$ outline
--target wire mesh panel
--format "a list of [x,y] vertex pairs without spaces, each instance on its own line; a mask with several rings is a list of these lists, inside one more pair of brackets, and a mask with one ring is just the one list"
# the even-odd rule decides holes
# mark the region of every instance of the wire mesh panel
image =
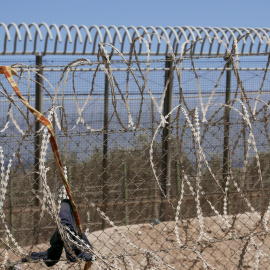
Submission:
[[[187,55],[177,60],[171,58],[136,59],[108,58],[105,53],[103,59],[79,59],[75,61],[43,57],[43,65],[38,67],[29,61],[26,65],[16,65],[18,76],[14,77],[21,92],[32,106],[36,107],[37,89],[42,90],[42,112],[52,123],[66,177],[81,218],[83,229],[93,247],[92,253],[97,257],[90,269],[269,269],[269,176],[270,172],[269,135],[269,83],[268,62],[266,57],[235,59],[235,54],[225,59],[211,58],[191,58]],[[1,118],[0,133],[1,190],[0,257],[3,269],[12,266],[23,269],[46,269],[46,259],[31,260],[31,252],[44,252],[49,248],[51,237],[59,223],[57,217],[61,202],[66,196],[57,165],[50,147],[48,132],[44,126],[37,126],[38,122],[17,97],[3,75],[1,75]],[[72,262],[67,260],[63,251],[62,257],[51,269],[83,269],[84,263],[79,259]]]

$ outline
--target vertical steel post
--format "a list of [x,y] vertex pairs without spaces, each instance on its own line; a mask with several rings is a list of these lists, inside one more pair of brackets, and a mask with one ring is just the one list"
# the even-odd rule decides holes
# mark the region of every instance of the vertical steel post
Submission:
[[127,166],[124,162],[124,195],[125,211],[125,225],[128,225],[129,223],[129,216],[128,199],[128,171]]
[[[243,142],[243,159],[246,160],[247,153],[247,149],[246,134],[246,124],[244,119],[243,118],[242,124],[243,128],[242,126]],[[244,190],[246,177],[242,178],[240,179],[242,179],[240,183],[240,187],[242,191]],[[245,115],[244,109],[242,106],[242,114]]]
[[180,162],[178,161],[176,161],[176,182],[177,196],[177,200],[181,199],[180,198],[181,191],[182,175],[180,168]]
[[[224,134],[223,155],[223,163],[222,180],[223,190],[225,191],[227,179],[229,177],[230,167],[230,156],[229,147],[229,139],[230,119],[230,108],[226,106],[224,110]],[[225,104],[229,104],[230,100],[231,88],[231,61],[226,58],[224,59],[228,62],[226,64],[226,68],[230,68],[226,71],[226,87],[225,100]]]
[[[42,126],[42,124],[37,120],[36,119],[35,128],[35,153],[34,166],[35,170],[34,179],[34,183],[33,188],[35,192],[34,204],[35,208],[39,207],[39,201],[38,197],[40,192],[40,183],[41,181],[39,173],[39,166],[41,143],[42,137],[38,132]],[[42,85],[43,81],[41,77],[38,75],[42,75],[42,55],[38,54],[37,56],[36,54],[36,62],[37,72],[35,80],[36,80],[35,97],[35,108],[42,113],[43,111],[43,92]],[[35,210],[37,211],[34,216],[34,230],[35,234],[37,233],[37,229],[39,216],[39,211]],[[36,238],[35,244],[38,244],[38,235]]]
[[[53,162],[53,184],[56,188],[58,182],[57,177],[58,173],[57,175],[58,170],[56,162]],[[56,124],[55,115],[55,111],[53,114],[52,123],[54,132],[56,133]]]
[[[108,204],[108,195],[109,197],[108,190],[108,180],[109,176],[108,171],[108,123],[109,117],[108,119],[109,107],[109,80],[107,75],[105,73],[105,79],[104,100],[104,117],[103,138],[103,150],[102,171],[102,196],[103,202],[102,200],[103,207],[103,211],[106,215]],[[106,224],[105,220],[102,220],[102,229],[105,229]]]
[[[161,195],[161,206],[160,219],[164,221],[168,219],[168,202],[170,199],[171,174],[171,141],[170,143],[171,137],[171,115],[167,118],[167,122],[163,129],[162,142],[162,179],[161,185],[163,192]],[[163,112],[164,116],[168,115],[172,108],[172,103],[173,81],[172,55],[166,55],[165,70],[165,87],[167,84],[167,89],[164,100],[164,105]],[[166,195],[165,199],[164,193]]]
[[[178,161],[177,160],[175,165],[176,167],[176,182],[177,196],[177,200],[179,201],[181,196],[182,182],[182,163],[181,163]],[[181,221],[182,216],[181,215],[181,213],[182,211],[180,211],[179,215]]]
[[14,224],[13,226],[14,218],[13,210],[14,208],[14,192],[13,179],[11,179],[10,182],[10,226],[11,230],[10,228],[12,235],[14,232],[14,228],[13,230]]
[[[157,184],[155,180],[154,179],[153,186],[153,216],[156,218],[160,217],[159,216],[159,189]],[[151,98],[151,118],[152,122],[151,133],[152,138],[154,137],[155,129],[155,109],[153,100]],[[153,142],[153,149],[155,149],[155,142]]]

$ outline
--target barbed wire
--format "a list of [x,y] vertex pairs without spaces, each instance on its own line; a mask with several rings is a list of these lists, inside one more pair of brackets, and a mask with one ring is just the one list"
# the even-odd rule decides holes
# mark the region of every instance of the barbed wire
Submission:
[[[183,61],[185,54],[192,51],[192,47],[199,41],[193,42],[187,41],[182,46],[180,55],[177,59],[169,42],[161,37],[170,49],[173,68],[169,69],[175,75],[178,82],[179,98],[181,102],[164,116],[164,109],[165,97],[169,90],[169,84],[173,74],[165,82],[161,97],[157,100],[148,81],[151,61],[149,45],[144,35],[135,39],[131,46],[132,53],[128,59],[118,50],[109,44],[99,43],[99,62],[92,62],[87,59],[78,59],[65,66],[56,87],[51,83],[49,79],[39,73],[35,66],[29,66],[18,64],[11,66],[22,72],[18,77],[18,84],[25,79],[29,88],[32,82],[41,86],[50,95],[51,105],[46,114],[51,121],[55,120],[55,125],[60,133],[66,137],[68,133],[74,132],[82,124],[89,134],[110,132],[105,128],[115,119],[123,131],[134,132],[139,130],[141,115],[145,115],[142,105],[136,113],[132,112],[130,104],[130,88],[135,86],[141,96],[141,103],[146,102],[147,95],[157,113],[156,124],[149,146],[149,153],[148,157],[154,178],[162,196],[174,211],[174,232],[178,250],[187,250],[195,255],[201,262],[205,269],[216,269],[214,264],[199,248],[203,242],[205,246],[227,240],[224,238],[214,239],[207,233],[205,217],[203,211],[202,198],[204,198],[211,209],[222,223],[226,226],[226,230],[231,231],[234,225],[234,220],[230,221],[229,208],[229,195],[231,182],[251,213],[259,221],[250,229],[249,233],[235,236],[229,236],[228,240],[246,239],[238,264],[242,266],[247,247],[255,248],[255,269],[259,268],[261,255],[268,260],[270,255],[261,248],[268,236],[269,229],[270,205],[266,205],[265,210],[260,213],[256,210],[238,182],[236,172],[230,167],[223,187],[215,174],[207,157],[203,143],[207,130],[202,128],[212,124],[212,117],[217,116],[220,111],[226,108],[236,113],[242,123],[247,127],[245,140],[247,141],[246,153],[243,159],[244,165],[242,169],[243,182],[248,172],[248,164],[253,152],[258,181],[262,195],[265,199],[265,190],[260,157],[256,139],[254,123],[258,120],[258,113],[269,110],[269,103],[261,100],[262,90],[267,77],[269,63],[268,59],[256,98],[249,98],[244,88],[239,71],[239,57],[237,45],[239,41],[235,39],[231,51],[222,40],[217,39],[225,48],[232,67],[227,69],[225,63],[218,76],[207,102],[204,101],[200,80],[194,62],[192,62],[192,70],[198,91],[199,105],[193,109],[189,106],[182,89]],[[179,123],[181,117],[186,123],[180,135],[183,144],[184,133],[191,135],[193,145],[191,147],[195,157],[195,173],[191,178],[185,168],[181,168],[182,175],[180,197],[176,206],[168,199],[161,183],[161,175],[155,156],[157,140],[164,128],[168,125],[170,116],[174,117],[170,123]],[[78,248],[96,255],[97,261],[93,263],[99,269],[121,269],[118,259],[123,258],[126,269],[134,269],[135,265],[141,263],[130,259],[128,249],[125,254],[114,255],[112,249],[109,255],[104,255],[86,244],[60,224],[58,216],[60,197],[56,199],[48,183],[49,168],[47,164],[49,135],[45,128],[41,127],[35,134],[42,134],[41,152],[39,162],[39,174],[42,180],[42,189],[38,198],[41,204],[40,221],[47,212],[55,222],[69,252],[76,258],[69,244],[70,242]],[[105,75],[110,86],[111,94],[111,103],[113,111],[107,123],[99,128],[95,128],[89,125],[83,114],[90,105],[91,98],[95,90],[97,71],[102,71]],[[1,182],[0,205],[1,221],[4,226],[6,238],[0,239],[6,247],[2,268],[8,267],[9,249],[20,258],[28,256],[35,247],[34,243],[29,247],[27,255],[7,225],[4,207],[6,200],[7,187],[10,183],[10,174],[14,161],[10,159],[8,166],[4,158],[8,155],[0,145],[1,175]],[[111,218],[92,201],[88,199],[87,204],[107,223],[120,235],[121,239],[127,243],[127,248],[137,250],[137,254],[144,255],[148,262],[152,265],[152,269],[177,269],[177,265],[168,262],[160,255],[160,251],[172,249],[162,249],[158,252],[149,247],[139,246],[116,225]],[[192,245],[185,244],[179,233],[179,220],[185,192],[185,184],[190,191],[191,196],[195,203],[199,234]],[[1,84],[1,93],[9,102],[6,121],[4,127],[0,132],[4,134],[10,127],[10,121],[21,135],[22,140],[32,132],[33,124],[30,124],[30,116],[19,105],[12,94]],[[226,104],[212,102],[218,87],[227,70],[232,70],[239,90],[234,98]],[[89,93],[82,104],[78,99],[75,78],[80,66],[95,66]],[[222,200],[223,206],[220,211],[210,200],[204,197],[205,193],[202,180],[203,176],[203,166],[205,166],[211,178],[223,196]],[[113,49],[121,58],[126,67],[126,78],[124,86],[120,85],[112,67],[115,62],[111,61],[106,46]],[[68,87],[72,89],[78,117],[71,128],[67,128],[68,117],[65,110],[65,92]],[[147,49],[147,61],[137,61],[137,54],[135,48],[135,42],[143,42]],[[16,119],[17,115],[12,112],[12,105],[17,109],[27,123],[28,129],[24,130]],[[32,79],[30,73],[40,77],[50,89]],[[263,231],[259,235],[265,239],[254,238],[257,234],[258,224],[262,224]],[[124,109],[126,120],[120,115],[118,105],[120,101]],[[136,75],[132,67],[136,63],[140,78]],[[268,131],[268,121],[263,121],[266,135]],[[143,63],[147,65],[144,69],[139,66]],[[68,179],[68,167],[64,172]],[[180,145],[181,152],[185,145]],[[194,59],[191,53],[190,60]],[[132,63],[132,57],[136,57]],[[252,108],[252,99],[254,103]]]

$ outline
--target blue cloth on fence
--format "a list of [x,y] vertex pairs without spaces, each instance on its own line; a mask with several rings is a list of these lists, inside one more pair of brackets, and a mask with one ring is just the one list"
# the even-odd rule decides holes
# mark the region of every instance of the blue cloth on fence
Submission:
[[[62,254],[63,248],[65,248],[66,256],[69,261],[74,262],[77,260],[70,254],[65,246],[58,229],[58,227],[53,234],[50,240],[50,248],[43,252],[32,252],[30,256],[30,261],[34,261],[43,259],[46,265],[50,267],[56,264],[59,260]],[[75,228],[75,224],[74,219],[72,208],[69,199],[62,200],[59,216],[61,220],[61,224],[68,227],[71,231],[77,235]],[[69,243],[70,246],[75,255],[80,259],[87,261],[92,261],[92,255],[88,253],[82,251],[73,244]],[[92,246],[84,233],[82,238],[85,242],[87,244],[92,248]],[[79,241],[70,233],[70,237],[77,242]],[[26,262],[29,260],[23,257],[22,262]]]

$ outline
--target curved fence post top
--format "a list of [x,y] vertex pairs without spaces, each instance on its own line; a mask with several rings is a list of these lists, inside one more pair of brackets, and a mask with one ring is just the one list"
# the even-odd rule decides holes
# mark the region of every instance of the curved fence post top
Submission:
[[[152,55],[165,55],[168,51],[168,45],[164,40],[167,40],[175,50],[176,54],[180,53],[181,44],[191,42],[196,42],[197,44],[193,53],[196,55],[214,55],[222,57],[226,54],[225,43],[228,47],[233,42],[238,42],[238,50],[243,56],[251,53],[258,54],[268,53],[270,44],[270,28],[234,27],[224,27],[164,26],[121,26],[107,26],[103,25],[99,26],[95,25],[88,26],[84,25],[74,25],[68,26],[64,24],[61,25],[49,24],[43,22],[39,24],[35,23],[26,24],[22,22],[18,25],[14,23],[6,24],[0,21],[0,54],[5,55],[34,55],[38,53],[45,55],[96,55],[98,52],[98,43],[105,42],[113,46],[124,55],[129,54],[130,50],[128,48],[135,38],[140,48],[137,55],[146,55],[147,51],[141,46],[141,40],[136,39],[139,36],[143,35],[145,39],[150,45]],[[62,40],[66,41],[63,46]],[[249,44],[249,46],[244,45]]]

